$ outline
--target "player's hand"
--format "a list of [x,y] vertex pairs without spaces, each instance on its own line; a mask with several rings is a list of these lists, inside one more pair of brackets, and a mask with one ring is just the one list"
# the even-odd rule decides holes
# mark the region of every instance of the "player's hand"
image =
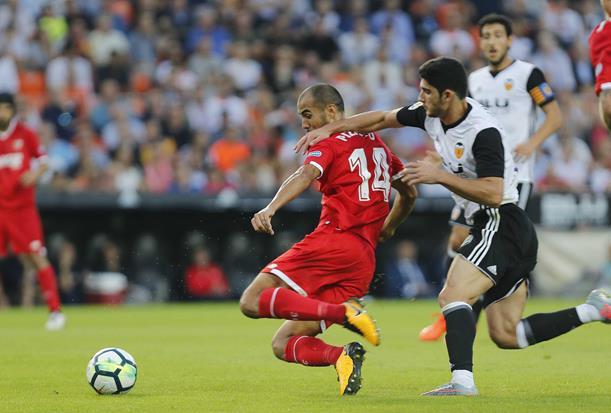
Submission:
[[438,166],[430,162],[423,160],[419,160],[419,161],[408,163],[405,169],[405,173],[402,177],[401,180],[409,185],[424,184],[434,184],[439,182],[442,171]]
[[325,124],[325,126],[308,132],[303,136],[300,139],[294,147],[294,151],[297,153],[301,153],[305,154],[310,146],[314,145],[319,142],[327,138],[331,135],[329,128]]
[[427,149],[426,154],[426,155],[423,159],[424,162],[427,162],[438,166],[439,168],[442,164],[442,159],[440,155],[436,151],[428,150]]
[[253,227],[256,232],[266,233],[270,235],[274,235],[274,231],[271,223],[271,219],[276,212],[267,207],[254,214],[253,218],[251,219],[251,223]]
[[33,186],[36,182],[36,172],[32,171],[28,171],[24,173],[23,173],[20,178],[20,182],[23,187],[28,187]]
[[517,162],[525,162],[534,152],[536,148],[528,141],[521,144],[517,145],[514,151],[514,157]]
[[379,242],[384,242],[393,237],[396,231],[396,228],[386,228],[386,227],[381,230],[379,238]]

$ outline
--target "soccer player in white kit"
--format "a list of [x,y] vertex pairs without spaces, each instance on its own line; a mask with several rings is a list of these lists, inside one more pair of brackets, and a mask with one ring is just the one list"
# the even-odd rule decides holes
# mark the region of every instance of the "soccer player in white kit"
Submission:
[[[490,14],[483,17],[478,23],[480,34],[480,49],[489,65],[470,73],[468,80],[469,94],[495,116],[504,130],[503,143],[511,152],[518,171],[517,177],[519,198],[517,205],[525,211],[533,188],[535,153],[542,143],[562,126],[562,114],[553,92],[548,84],[542,71],[533,64],[510,57],[509,52],[512,42],[512,22],[505,16],[497,14]],[[464,211],[456,205],[449,221],[452,227],[449,244],[448,255],[452,258],[469,233],[469,223],[464,220]],[[425,341],[438,340],[445,332],[445,319],[441,314],[433,324],[424,328],[419,335],[420,339]],[[480,300],[472,306],[477,321],[483,304]],[[539,109],[545,113],[545,118],[541,125],[537,127]]]

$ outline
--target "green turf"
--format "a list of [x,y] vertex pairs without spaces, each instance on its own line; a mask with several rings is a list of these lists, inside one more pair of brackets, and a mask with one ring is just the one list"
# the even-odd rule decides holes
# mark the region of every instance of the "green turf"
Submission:
[[[49,334],[43,328],[45,316],[43,309],[0,311],[0,412],[59,412],[63,413],[126,412],[150,413],[159,412],[435,412],[608,412],[611,405],[611,375],[610,371],[611,327],[600,323],[584,326],[556,340],[520,351],[499,350],[490,341],[481,322],[475,348],[476,377],[481,396],[476,398],[424,398],[418,394],[448,380],[448,364],[444,342],[422,343],[416,339],[418,330],[427,323],[436,307],[432,301],[416,302],[377,301],[368,306],[379,321],[384,337],[380,348],[370,348],[364,366],[364,385],[358,396],[339,398],[334,368],[309,368],[275,360],[270,349],[270,340],[280,320],[251,320],[240,315],[236,303],[130,307],[117,308],[85,307],[67,309],[68,325],[64,331]],[[122,347],[134,355],[139,367],[138,383],[129,394],[118,396],[98,396],[85,381],[85,368],[88,360],[97,350],[110,346]],[[559,309],[576,303],[557,301],[532,301],[527,308],[527,313]],[[324,335],[330,343],[344,343],[357,337],[348,331],[335,327]]]

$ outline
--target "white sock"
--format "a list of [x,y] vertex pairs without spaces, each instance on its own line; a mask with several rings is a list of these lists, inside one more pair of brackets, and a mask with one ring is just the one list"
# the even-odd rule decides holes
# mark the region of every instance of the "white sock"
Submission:
[[467,370],[453,370],[452,373],[452,377],[451,382],[459,384],[468,388],[475,387],[473,373]]
[[516,336],[518,347],[521,349],[528,347],[529,345],[528,341],[526,337],[524,326],[522,321],[521,321],[517,324],[516,331]]
[[590,322],[597,321],[601,321],[602,317],[600,313],[597,308],[590,304],[581,304],[575,307],[576,311],[581,322],[585,324]]

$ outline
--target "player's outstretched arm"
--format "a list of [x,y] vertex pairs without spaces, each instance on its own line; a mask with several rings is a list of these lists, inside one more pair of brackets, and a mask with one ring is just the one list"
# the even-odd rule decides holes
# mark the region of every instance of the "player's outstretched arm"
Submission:
[[502,177],[491,176],[474,179],[466,179],[450,173],[431,163],[423,161],[418,161],[407,164],[406,172],[401,179],[405,182],[411,185],[424,184],[440,184],[444,186],[454,193],[468,200],[492,207],[498,207],[502,201],[504,181]]
[[383,129],[403,127],[404,125],[398,122],[396,114],[402,108],[398,108],[390,111],[374,111],[366,112],[342,119],[332,122],[318,129],[308,132],[299,140],[295,146],[295,151],[305,153],[309,147],[327,138],[336,133],[347,131],[352,131],[366,133]]
[[392,186],[397,192],[391,210],[384,223],[381,231],[379,241],[383,242],[394,236],[397,228],[409,215],[413,209],[418,193],[416,187],[408,184],[400,179],[396,179],[392,182]]
[[318,168],[310,164],[302,166],[295,172],[285,180],[272,200],[267,206],[253,216],[251,223],[255,231],[274,235],[274,231],[272,226],[271,219],[278,210],[305,191],[321,174]]

